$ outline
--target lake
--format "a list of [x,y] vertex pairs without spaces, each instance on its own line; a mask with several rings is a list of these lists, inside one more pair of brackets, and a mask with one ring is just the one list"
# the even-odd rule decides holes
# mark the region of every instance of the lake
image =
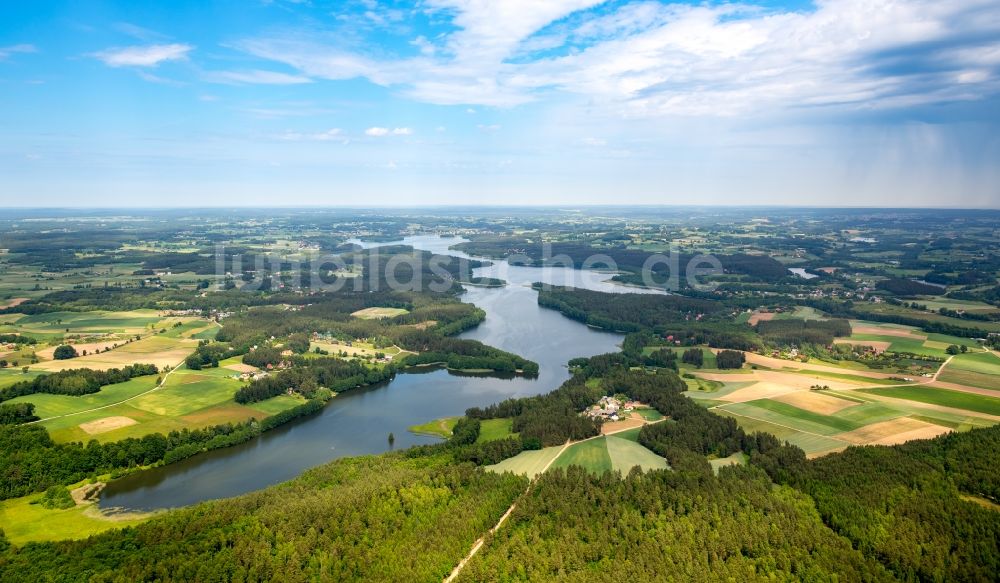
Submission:
[[[465,332],[458,337],[478,340],[538,362],[541,370],[535,379],[458,375],[437,368],[402,373],[386,383],[342,392],[319,413],[276,428],[245,444],[201,454],[180,462],[141,472],[110,482],[101,497],[100,507],[133,510],[152,510],[183,506],[207,500],[235,496],[294,478],[305,470],[340,457],[382,453],[389,450],[388,433],[394,433],[396,449],[440,441],[434,437],[411,434],[407,427],[441,417],[462,415],[469,407],[486,405],[508,398],[548,393],[570,377],[566,364],[571,358],[617,351],[623,336],[594,329],[537,305],[537,292],[529,286],[536,281],[612,292],[659,293],[606,282],[611,274],[572,269],[510,266],[501,261],[475,271],[473,275],[504,278],[510,284],[501,288],[469,287],[462,299],[486,310],[486,319],[474,329]],[[441,254],[464,255],[446,249],[463,239],[420,236],[378,245],[403,244]]]

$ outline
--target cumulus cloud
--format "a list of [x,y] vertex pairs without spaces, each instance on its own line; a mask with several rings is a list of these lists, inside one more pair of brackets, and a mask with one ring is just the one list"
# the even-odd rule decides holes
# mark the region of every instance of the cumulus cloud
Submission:
[[195,47],[185,44],[174,43],[170,44],[160,44],[111,48],[89,55],[112,67],[154,67],[164,62],[186,59],[188,54]]
[[813,8],[797,11],[744,4],[688,4],[637,1],[606,5],[592,11],[601,0],[507,0],[498,3],[479,0],[426,0],[424,12],[449,22],[453,30],[431,38],[419,36],[412,41],[420,54],[372,55],[326,37],[272,36],[244,41],[239,47],[257,56],[290,65],[307,75],[334,80],[364,78],[425,103],[512,107],[554,92],[580,96],[621,116],[724,116],[806,108],[889,108],[978,99],[1000,93],[1000,4],[990,0],[818,0]]

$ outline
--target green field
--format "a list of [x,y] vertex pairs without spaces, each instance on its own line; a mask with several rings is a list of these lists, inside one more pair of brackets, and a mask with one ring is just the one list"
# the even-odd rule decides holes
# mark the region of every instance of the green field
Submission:
[[612,470],[626,474],[635,466],[640,466],[643,470],[668,469],[665,459],[655,454],[629,437],[637,437],[639,427],[621,434],[634,432],[634,434],[626,436],[613,435],[598,437],[573,444],[553,463],[552,468],[565,468],[575,464],[597,474]]
[[481,421],[480,429],[480,433],[477,439],[477,443],[501,439],[518,435],[512,431],[513,418],[499,418],[497,419],[487,419]]
[[721,415],[730,417],[737,421],[741,428],[748,433],[759,432],[769,433],[783,441],[787,441],[800,448],[808,454],[820,453],[847,447],[850,443],[831,437],[804,433],[795,429],[760,419],[747,417],[726,409],[715,408],[714,412]]
[[663,415],[655,409],[651,408],[640,408],[633,411],[647,421],[658,421],[663,419]]
[[447,439],[451,437],[454,427],[461,417],[445,417],[447,418],[436,419],[429,422],[408,427],[408,431],[419,434],[430,435]]
[[[36,403],[38,414],[43,417],[64,415],[42,422],[55,440],[61,442],[98,440],[104,442],[187,428],[191,429],[225,423],[245,422],[252,417],[260,419],[303,403],[303,398],[296,396],[280,395],[261,402],[245,405],[236,404],[232,397],[243,382],[233,378],[238,372],[223,367],[240,361],[238,356],[220,363],[220,368],[207,368],[197,371],[180,368],[168,375],[162,387],[148,393],[155,385],[156,376],[148,376],[105,387],[97,393],[78,397],[58,395],[29,395],[16,400]],[[106,423],[110,420],[125,422],[109,428],[93,429],[94,422]]]
[[44,394],[35,394],[18,397],[8,402],[12,403],[26,402],[35,404],[35,414],[44,419],[74,413],[108,405],[128,399],[152,389],[156,386],[158,375],[149,375],[131,379],[125,382],[106,386],[96,393],[79,396],[75,396]]
[[536,450],[532,450],[524,451],[513,457],[504,460],[495,465],[485,466],[485,469],[499,473],[506,472],[523,475],[533,478],[541,472],[549,462],[557,456],[562,449],[562,446],[554,446]]
[[940,381],[993,390],[1000,392],[1000,358],[991,353],[978,352],[955,356],[938,377]]
[[573,444],[552,464],[552,468],[565,468],[571,465],[579,466],[598,474],[612,469],[612,461],[608,451],[605,437],[599,437]]
[[13,324],[23,331],[58,333],[66,332],[67,327],[72,332],[99,332],[114,333],[141,332],[153,325],[159,324],[163,319],[156,310],[134,310],[125,312],[53,312],[31,315],[26,315],[15,320]]
[[904,416],[905,414],[897,409],[881,403],[866,403],[846,408],[832,415],[826,415],[809,411],[775,400],[761,399],[744,403],[734,403],[720,407],[720,409],[786,426],[796,430],[827,436],[833,436],[839,433],[851,431],[867,425]]
[[887,388],[859,389],[864,392],[879,395],[960,409],[993,415],[1000,415],[1000,398],[952,390],[923,386],[905,386],[907,387]]
[[5,500],[0,503],[0,526],[11,543],[19,545],[34,541],[50,541],[72,539],[82,539],[109,530],[138,524],[146,520],[146,517],[125,519],[102,517],[98,512],[96,505],[90,504],[78,506],[67,509],[49,509],[31,502],[40,499],[44,494],[33,494],[25,497]]
[[355,312],[350,315],[362,319],[375,319],[390,318],[409,313],[409,311],[403,308],[381,307],[370,307]]
[[708,460],[716,476],[721,468],[736,465],[746,465],[748,462],[748,456],[741,452],[737,452],[725,458],[716,458]]
[[669,467],[665,459],[657,455],[645,447],[633,441],[612,435],[604,438],[608,454],[611,459],[612,469],[625,475],[635,466],[639,466],[645,471],[660,469],[668,469]]

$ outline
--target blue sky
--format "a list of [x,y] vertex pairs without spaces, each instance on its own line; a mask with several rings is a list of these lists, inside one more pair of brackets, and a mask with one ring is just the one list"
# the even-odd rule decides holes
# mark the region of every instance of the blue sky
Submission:
[[366,205],[477,204],[740,204],[1000,207],[1000,4],[994,0],[839,0],[747,3],[568,0],[349,0],[341,2],[273,0],[137,2],[39,1],[0,5],[0,203],[13,206]]

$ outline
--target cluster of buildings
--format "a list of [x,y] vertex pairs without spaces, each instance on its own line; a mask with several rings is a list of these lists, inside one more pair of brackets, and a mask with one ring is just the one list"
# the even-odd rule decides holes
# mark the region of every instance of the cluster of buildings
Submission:
[[627,417],[627,415],[641,404],[637,402],[626,400],[612,396],[603,396],[597,403],[586,410],[585,414],[590,417],[595,419],[599,418],[611,421],[617,421],[622,418]]

